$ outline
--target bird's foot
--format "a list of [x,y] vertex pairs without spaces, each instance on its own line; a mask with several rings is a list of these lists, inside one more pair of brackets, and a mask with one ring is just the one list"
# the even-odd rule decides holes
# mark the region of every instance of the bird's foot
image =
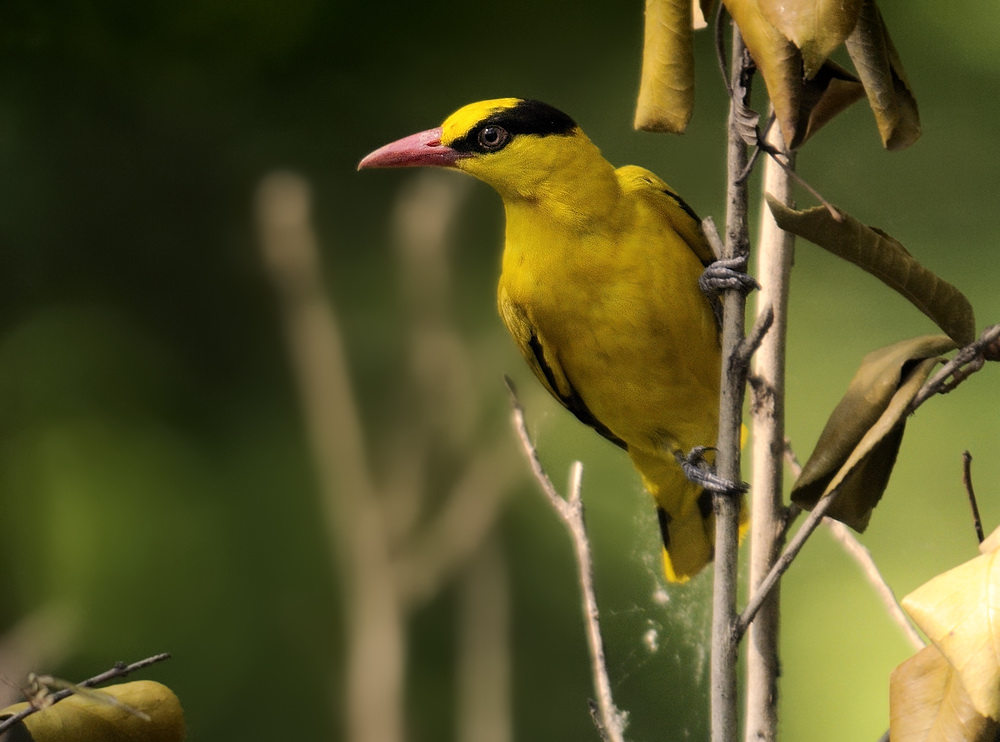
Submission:
[[708,462],[704,455],[706,451],[714,450],[713,448],[704,446],[696,446],[686,456],[678,452],[674,454],[685,475],[690,481],[713,493],[728,494],[733,496],[742,494],[749,490],[749,485],[744,482],[735,482],[721,477],[716,473],[714,465]]
[[702,292],[710,296],[726,291],[735,290],[747,295],[754,290],[760,290],[760,285],[752,276],[745,272],[748,256],[743,255],[728,259],[719,259],[709,264],[699,278],[699,286]]

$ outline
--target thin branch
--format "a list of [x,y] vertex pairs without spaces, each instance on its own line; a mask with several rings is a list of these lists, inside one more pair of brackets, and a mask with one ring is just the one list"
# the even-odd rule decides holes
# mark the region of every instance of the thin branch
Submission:
[[[131,673],[170,658],[170,653],[161,653],[130,664],[118,662],[109,670],[75,684],[85,688],[91,688],[111,680],[124,677]],[[31,704],[23,710],[4,719],[0,724],[0,735],[5,732],[25,718],[67,698],[75,693],[74,689],[68,688],[46,696],[44,706]]]
[[607,670],[593,578],[593,569],[589,543],[584,520],[584,510],[581,497],[582,465],[578,460],[571,465],[568,495],[565,499],[559,494],[541,464],[535,447],[527,430],[523,408],[518,400],[513,383],[509,378],[505,378],[511,401],[513,424],[535,478],[547,500],[563,522],[573,542],[582,594],[583,610],[592,665],[592,672],[598,712],[591,711],[602,737],[610,742],[623,742],[627,716],[617,708],[614,702]]
[[[851,533],[850,529],[838,521],[826,517],[823,521],[828,527],[832,536],[842,547],[848,555],[855,559],[865,576],[878,594],[891,618],[895,621],[915,649],[920,650],[926,645],[900,606],[894,592],[888,584],[875,563],[870,551]],[[790,442],[785,439],[785,457],[792,475],[796,478],[801,475],[802,467],[795,454]],[[789,512],[794,510],[796,516],[802,512],[801,508],[793,503],[789,508]]]
[[907,409],[907,414],[911,414],[932,396],[950,392],[970,376],[981,369],[987,360],[992,361],[1000,360],[1000,324],[995,324],[985,329],[977,340],[964,347],[933,376],[918,392]]
[[756,592],[750,599],[742,614],[736,620],[733,630],[737,638],[741,637],[760,609],[766,598],[796,557],[802,547],[818,526],[828,510],[836,500],[841,490],[837,489],[820,499],[765,578],[761,582]]
[[982,544],[985,539],[984,531],[977,501],[972,482],[971,471],[971,467],[972,457],[970,451],[963,451],[963,484],[966,491],[971,508],[975,527],[979,544]]
[[843,217],[839,211],[823,197],[821,193],[798,174],[794,168],[794,162],[792,157],[771,145],[761,135],[758,147],[768,154],[773,162],[785,171],[790,179],[794,180],[820,202],[823,207],[827,209],[833,219],[838,222],[843,222]]
[[923,649],[926,645],[901,607],[893,591],[884,578],[874,561],[870,552],[854,535],[847,526],[836,520],[827,517],[824,522],[831,534],[849,556],[853,558],[860,567],[868,581],[872,585],[890,616],[900,628],[915,650]]

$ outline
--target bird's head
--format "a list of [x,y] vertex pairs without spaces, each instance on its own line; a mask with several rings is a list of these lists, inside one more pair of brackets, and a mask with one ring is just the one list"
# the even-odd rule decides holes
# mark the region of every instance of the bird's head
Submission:
[[599,157],[599,152],[569,116],[555,108],[539,101],[513,98],[503,98],[469,104],[449,116],[440,127],[417,133],[386,145],[366,156],[357,169],[426,166],[451,167],[467,172],[494,187],[504,198],[513,197],[534,198],[546,182],[573,170],[572,164],[582,158]]

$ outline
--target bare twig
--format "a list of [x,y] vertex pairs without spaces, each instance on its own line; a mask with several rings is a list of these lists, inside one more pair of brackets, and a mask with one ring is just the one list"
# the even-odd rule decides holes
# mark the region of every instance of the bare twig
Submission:
[[[881,599],[889,615],[896,623],[915,649],[922,649],[925,644],[902,609],[893,591],[886,581],[875,563],[870,551],[851,533],[850,529],[839,522],[826,517],[823,522],[827,525],[832,536],[856,562]],[[785,458],[794,477],[798,477],[802,471],[802,467],[795,454],[790,442],[785,439]],[[790,514],[793,510],[796,516],[803,511],[793,503],[788,509]],[[786,517],[786,520],[790,526],[790,519]]]
[[[114,679],[125,677],[131,673],[170,658],[170,653],[161,653],[130,664],[118,662],[109,670],[75,684],[84,688],[91,688]],[[39,711],[63,700],[77,692],[72,688],[68,688],[46,695],[44,706],[30,705],[18,713],[4,719],[0,724],[0,734],[5,732],[25,718]]]
[[560,495],[542,466],[525,424],[524,411],[519,401],[512,380],[505,378],[511,401],[513,424],[537,482],[550,505],[563,522],[573,542],[583,602],[583,610],[592,665],[592,672],[598,712],[592,714],[603,738],[613,742],[624,742],[624,731],[628,716],[619,710],[614,703],[606,665],[593,577],[593,570],[589,543],[584,520],[584,509],[581,496],[582,464],[577,461],[571,466],[568,495],[565,499]]
[[824,198],[822,194],[797,173],[794,168],[794,157],[778,148],[767,142],[763,134],[759,136],[759,148],[769,155],[769,160],[785,171],[788,178],[794,180],[820,202],[823,207],[827,209],[833,219],[838,222],[843,221],[843,217],[837,209]]
[[977,501],[972,482],[971,471],[971,467],[972,457],[970,451],[963,451],[963,484],[966,491],[971,508],[975,527],[979,544],[982,544],[985,539],[984,531]]
[[836,500],[841,490],[837,489],[820,499],[767,575],[760,583],[757,591],[750,599],[742,614],[737,618],[733,630],[737,638],[742,636],[772,589],[776,586],[781,577],[791,564],[806,541],[818,526],[828,510]]
[[977,340],[964,347],[933,376],[917,393],[907,409],[907,414],[911,414],[932,396],[950,392],[971,375],[981,369],[987,360],[997,361],[1000,357],[1000,324],[995,324],[985,329]]

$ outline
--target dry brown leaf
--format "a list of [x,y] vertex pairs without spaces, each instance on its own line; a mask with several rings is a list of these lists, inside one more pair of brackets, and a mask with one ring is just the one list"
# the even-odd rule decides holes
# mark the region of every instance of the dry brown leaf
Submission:
[[929,645],[898,666],[890,675],[890,737],[893,742],[991,742],[996,739],[999,724],[976,711],[959,677],[937,647]]
[[921,132],[917,104],[904,72],[900,58],[889,36],[888,30],[874,0],[863,0],[857,24],[846,40],[846,47],[867,93],[870,105],[876,118],[883,144],[888,150],[897,150],[907,147],[919,138]]
[[810,80],[820,69],[831,53],[844,42],[856,25],[861,6],[861,0],[760,0],[762,12],[773,25],[798,47],[802,55],[805,77]]
[[694,103],[694,60],[692,0],[646,0],[642,74],[634,124],[636,129],[659,132],[684,133],[691,116]]
[[[176,696],[168,687],[152,681],[136,681],[99,688],[98,692],[111,696],[118,704],[105,703],[90,696],[75,695],[29,716],[11,730],[11,740],[32,740],[36,742],[144,742],[182,742],[185,733],[183,711]],[[0,720],[16,714],[28,706],[27,702],[6,707],[0,713]],[[141,712],[150,718],[145,719],[129,709]]]
[[879,229],[864,225],[849,215],[842,213],[840,222],[833,217],[827,208],[817,207],[803,211],[792,210],[768,196],[768,203],[775,220],[782,229],[803,237],[867,271],[901,294],[931,319],[960,345],[967,345],[975,339],[975,319],[972,306],[962,292],[922,266],[900,243]]
[[826,514],[859,531],[864,530],[887,485],[904,432],[907,408],[937,362],[939,354],[956,346],[947,336],[935,335],[906,340],[869,353],[863,360],[847,391],[831,415],[814,449],[792,489],[792,501],[806,509],[811,509],[823,497],[837,489],[840,493]]
[[[956,671],[977,712],[996,721],[1000,720],[1000,551],[993,549],[934,578],[903,598],[902,605]],[[998,542],[994,537],[991,546]]]

